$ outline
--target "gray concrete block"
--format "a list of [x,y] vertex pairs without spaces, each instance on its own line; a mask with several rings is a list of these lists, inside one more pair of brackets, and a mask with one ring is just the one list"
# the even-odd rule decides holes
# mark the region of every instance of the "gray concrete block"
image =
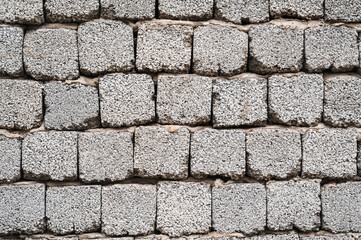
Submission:
[[81,181],[88,182],[104,182],[102,181],[110,182],[123,180],[132,176],[133,172],[133,144],[132,139],[134,135],[130,132],[87,132],[85,133],[80,133],[78,142],[79,146],[79,177]]
[[170,126],[169,128],[157,126],[152,126],[148,127],[140,127],[135,130],[134,170],[134,174],[139,177],[177,179],[185,179],[188,175],[188,164],[189,152],[190,134],[188,129],[181,127],[172,129]]
[[26,136],[23,142],[22,153],[22,166],[25,179],[32,180],[53,180],[58,181],[73,180],[77,179],[77,132],[35,132]]
[[244,176],[246,170],[245,135],[242,130],[219,130],[206,128],[198,131],[191,135],[191,157],[190,161],[191,175],[197,178],[205,178],[208,176],[219,176],[232,178],[237,180]]
[[70,236],[68,237],[56,236],[45,234],[43,235],[38,235],[27,237],[25,237],[25,240],[77,240],[80,238],[76,237],[70,237]]
[[24,65],[26,73],[30,75],[37,80],[63,80],[74,79],[79,76],[77,36],[76,30],[60,28],[56,29],[47,29],[43,28],[41,29],[26,31],[24,42],[24,48],[23,52],[24,56]]
[[225,26],[210,25],[208,26],[200,26],[194,29],[193,52],[193,63],[194,72],[198,74],[214,76],[219,75],[235,75],[246,71],[247,67],[248,49],[248,34],[236,28]]
[[278,234],[271,234],[261,235],[250,237],[243,238],[243,240],[299,240],[299,237],[297,233],[294,233],[290,232],[292,233]]
[[180,124],[191,125],[206,124],[210,122],[211,118],[212,92],[212,78],[193,75],[159,75],[157,83],[157,109],[158,121],[163,124]]
[[142,23],[138,29],[136,65],[138,70],[142,72],[159,72],[182,73],[187,73],[190,71],[192,50],[192,38],[193,30],[192,26],[180,25],[161,23]]
[[42,85],[36,81],[26,80],[4,79],[0,79],[0,128],[11,129],[16,129],[27,130],[41,126],[42,116]]
[[326,235],[308,236],[301,236],[300,239],[303,240],[355,240],[355,238],[350,235],[345,235],[342,234],[338,235]]
[[98,75],[103,73],[129,71],[133,70],[134,64],[134,52],[133,29],[128,25],[119,21],[105,20],[101,21],[97,21],[87,22],[80,25],[78,29],[79,43],[79,55],[80,71],[86,75]]
[[361,21],[360,11],[361,11],[361,1],[347,0],[340,1],[336,0],[325,0],[325,20],[328,21],[335,22],[339,22],[356,23]]
[[23,74],[23,64],[22,60],[23,56],[23,38],[24,32],[21,27],[15,27],[3,25],[0,25],[0,40],[1,38],[0,53],[1,57],[0,60],[0,75],[5,76],[19,76]]
[[272,122],[288,125],[305,126],[311,126],[320,122],[322,118],[324,93],[324,81],[322,75],[314,74],[300,74],[302,75],[286,77],[288,76],[276,75],[272,76],[268,79],[269,91],[268,95],[269,111],[270,118]]
[[245,79],[234,79],[230,80],[224,79],[217,79],[213,87],[213,126],[218,127],[234,127],[246,125],[249,126],[255,126],[264,125],[267,120],[267,80],[264,78],[249,78]]
[[213,0],[160,0],[158,4],[159,14],[159,18],[175,19],[188,20],[207,20],[212,18],[213,14]]
[[151,76],[143,74],[114,74],[110,75],[107,75],[101,78],[99,82],[99,89],[100,107],[102,126],[105,127],[117,127],[139,125],[149,123],[155,121],[155,102],[154,98],[155,92],[155,87]]
[[4,186],[0,186],[0,235],[17,234],[22,233],[27,234],[42,233],[45,229],[45,184],[16,184],[18,185]]
[[249,67],[250,71],[262,74],[277,72],[298,72],[303,67],[304,39],[304,30],[288,28],[269,24],[264,25],[252,26],[249,31],[249,36],[250,40],[249,45],[250,56]]
[[21,140],[16,138],[10,138],[0,134],[0,183],[5,183],[14,182],[21,179],[21,174],[21,170],[20,172],[21,166]]
[[156,185],[136,184],[125,184],[123,185],[116,185],[104,187],[102,194],[102,232],[110,236],[119,235],[145,235],[154,231],[156,215]]
[[187,235],[199,233],[207,233],[211,226],[211,185],[207,183],[193,182],[158,182],[157,205],[157,230],[172,237],[178,237],[183,235]]
[[236,183],[232,184],[229,184],[213,187],[212,192],[212,225],[215,231],[222,233],[229,233],[240,232],[246,234],[253,234],[264,230],[266,225],[266,191],[264,185],[257,183],[249,183],[243,184]]
[[80,234],[81,233],[96,231],[100,230],[101,220],[101,185],[93,185],[91,186],[73,186],[49,187],[46,192],[46,206],[47,228],[49,232],[62,235],[72,233]]
[[150,19],[155,17],[156,1],[154,0],[146,0],[148,1],[140,0],[100,0],[101,10],[101,17],[106,19],[129,20],[134,21]]
[[361,232],[361,207],[360,209],[361,201],[361,182],[346,182],[348,183],[332,184],[324,185],[322,188],[321,198],[322,200],[322,226],[324,230],[330,231],[334,233],[343,232]]
[[87,86],[78,83],[70,84],[62,82],[52,82],[45,84],[44,92],[45,96],[45,126],[47,129],[64,130],[80,130],[90,128],[95,128],[99,126],[99,108],[98,91],[97,87]]
[[288,17],[293,17],[307,20],[318,19],[323,18],[324,14],[324,0],[311,0],[307,1],[299,0],[270,0],[270,13],[273,18]]
[[266,184],[267,194],[267,225],[270,230],[280,231],[289,230],[295,228],[302,232],[318,230],[320,226],[320,222],[321,202],[320,198],[321,190],[319,181],[303,180],[297,181],[288,181],[270,182]]
[[351,178],[357,174],[357,164],[356,160],[357,150],[357,132],[353,129],[336,129],[327,128],[323,129],[312,129],[307,131],[303,136],[303,151],[302,172],[303,176],[319,178]]
[[326,123],[336,127],[343,127],[352,126],[361,127],[361,78],[352,76],[338,76],[334,77],[325,79],[325,92],[324,115],[324,120]]
[[0,22],[3,22],[13,24],[32,24],[36,25],[40,24],[44,22],[43,7],[43,0],[33,0],[29,1],[19,0],[0,0]]
[[256,129],[247,134],[246,140],[247,162],[247,174],[258,179],[284,179],[298,175],[301,169],[302,148],[301,141],[301,136],[299,132],[295,130],[275,129]]
[[310,72],[320,72],[324,70],[329,69],[334,72],[343,72],[350,71],[359,66],[358,37],[356,30],[345,26],[338,27],[334,26],[320,26],[320,27],[305,29],[305,68]]
[[250,0],[215,0],[215,19],[218,19],[232,22],[237,24],[248,23],[258,23],[265,22],[269,20],[269,0],[256,0],[258,1]]
[[44,6],[46,14],[46,18],[47,22],[60,22],[64,23],[73,22],[83,22],[91,20],[91,19],[98,18],[99,12],[99,0],[46,0]]

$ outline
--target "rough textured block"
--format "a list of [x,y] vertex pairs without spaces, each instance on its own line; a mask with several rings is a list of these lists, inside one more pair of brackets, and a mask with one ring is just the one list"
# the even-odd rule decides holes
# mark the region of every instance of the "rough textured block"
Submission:
[[357,175],[356,154],[357,156],[357,135],[355,129],[332,129],[327,128],[323,129],[312,129],[306,132],[303,137],[303,156],[302,167],[303,175],[308,177],[327,178],[350,178]]
[[45,227],[45,185],[41,184],[26,184],[22,185],[16,184],[18,185],[4,186],[0,186],[0,234],[15,234],[22,233],[29,234],[40,233],[44,231]]
[[270,0],[270,12],[271,16],[275,18],[284,17],[294,17],[308,20],[315,19],[319,19],[323,17],[324,13],[324,9],[323,5],[325,0],[310,0],[306,1],[302,0]]
[[178,19],[187,20],[207,20],[212,18],[213,14],[213,0],[159,0],[158,6],[160,18]]
[[178,25],[162,23],[145,23],[140,25],[138,29],[136,65],[138,70],[144,72],[160,72],[183,73],[188,73],[190,70],[192,50],[192,38],[193,30],[192,26]]
[[156,185],[125,184],[126,185],[116,185],[103,187],[102,198],[102,231],[106,234],[111,236],[118,235],[145,235],[154,231],[156,215]]
[[328,124],[338,127],[343,127],[352,126],[361,127],[361,78],[352,76],[338,76],[326,79],[325,80],[325,93],[324,116],[324,121]]
[[258,179],[284,179],[298,175],[301,169],[302,148],[301,141],[301,136],[299,132],[295,130],[271,129],[258,129],[248,133],[246,139],[248,168],[247,169],[249,175]]
[[322,75],[314,74],[300,74],[302,75],[288,77],[280,75],[274,75],[268,79],[269,89],[268,98],[270,119],[274,122],[288,125],[307,126],[314,125],[321,121],[323,112],[324,82]]
[[40,24],[44,22],[43,9],[43,0],[0,0],[0,22],[15,24],[15,23],[22,24]]
[[232,22],[237,24],[246,23],[258,23],[265,22],[269,20],[269,1],[267,0],[215,0],[215,18],[223,20]]
[[157,114],[159,119],[158,121],[163,124],[184,124],[189,125],[206,124],[210,122],[211,118],[212,92],[212,78],[204,77],[193,75],[178,75],[174,76],[168,75],[159,75],[157,83]]
[[191,175],[198,178],[204,178],[208,176],[218,176],[229,177],[233,179],[240,179],[245,173],[246,168],[245,139],[245,134],[239,130],[226,130],[206,129],[202,129],[191,135],[191,159],[190,161]]
[[190,136],[189,131],[185,128],[167,128],[155,126],[148,127],[140,127],[135,130],[134,168],[135,176],[157,178],[158,177],[170,179],[185,179],[188,175],[188,168],[189,148]]
[[21,140],[14,138],[10,138],[0,134],[0,183],[13,182],[18,180],[21,178],[21,174],[20,170],[21,166]]
[[243,240],[299,240],[299,237],[297,233],[287,233],[285,234],[271,234],[261,235],[250,237],[243,238]]
[[218,127],[233,127],[245,125],[264,125],[267,120],[267,80],[263,78],[250,78],[246,79],[234,79],[230,80],[222,79],[217,79],[213,87],[213,126]]
[[100,0],[101,10],[101,17],[109,19],[128,20],[136,21],[141,20],[150,19],[155,17],[155,10],[156,0]]
[[358,169],[358,175],[361,176],[361,137],[358,142],[358,161],[357,159],[358,163],[357,161]]
[[100,79],[99,84],[99,92],[102,126],[105,127],[118,127],[145,124],[155,120],[155,102],[154,98],[155,92],[155,87],[151,76],[143,74],[114,74],[110,75],[107,75]]
[[303,66],[304,38],[304,34],[303,30],[289,28],[285,28],[280,26],[272,25],[260,25],[251,27],[249,31],[250,44],[249,42],[250,54],[249,69],[254,72],[263,74],[275,72],[298,72]]
[[248,48],[248,35],[244,32],[228,26],[221,26],[212,25],[208,26],[199,26],[194,31],[193,66],[195,74],[208,75],[212,76],[219,75],[233,75],[245,72],[247,68]]
[[305,30],[305,55],[306,69],[311,72],[320,72],[324,70],[329,69],[334,72],[343,72],[350,71],[359,66],[358,37],[356,30],[348,27],[340,26],[342,27],[330,26],[319,26],[321,27],[312,28]]
[[87,75],[97,75],[108,72],[114,72],[131,71],[134,66],[134,52],[133,29],[128,25],[119,21],[105,20],[107,21],[98,21],[88,22],[80,25],[78,29],[79,41],[79,55],[80,71]]
[[40,29],[27,31],[24,40],[24,61],[25,71],[30,75],[37,80],[61,80],[74,79],[79,76],[78,61],[78,57],[77,34],[76,30],[60,28],[56,29],[44,29]]
[[0,79],[0,128],[29,130],[29,129],[38,127],[41,125],[42,117],[42,85],[37,82],[28,80]]
[[117,181],[123,180],[132,176],[133,170],[133,145],[132,140],[133,134],[129,132],[87,132],[85,133],[80,133],[78,142],[79,146],[79,176],[82,181],[86,182]]
[[343,1],[335,0],[325,0],[325,20],[327,21],[338,22],[343,22],[354,23],[359,22],[361,21],[361,17],[360,13],[361,9],[361,2],[356,0],[341,0]]
[[63,235],[65,234],[74,233],[78,234],[88,232],[97,231],[100,229],[101,219],[100,221],[101,213],[101,185],[93,185],[91,186],[74,186],[52,187],[48,187],[46,194],[46,206],[47,228],[50,232]]
[[182,235],[188,235],[198,233],[207,233],[211,226],[211,186],[207,183],[185,182],[158,182],[157,205],[157,230],[172,237],[178,237]]
[[98,92],[97,87],[87,86],[77,83],[73,84],[69,84],[61,82],[51,82],[46,84],[44,89],[45,99],[45,126],[47,129],[66,130],[78,130],[90,128],[95,128],[99,126],[99,107]]
[[301,231],[311,231],[319,229],[320,223],[321,202],[320,197],[321,191],[319,182],[315,181],[299,180],[301,181],[288,181],[270,182],[266,184],[267,192],[267,225],[269,229],[278,231],[289,230],[296,228]]
[[233,184],[229,184],[213,187],[212,192],[212,225],[215,231],[222,233],[228,233],[241,232],[245,234],[253,234],[264,230],[266,223],[266,193],[265,186],[258,183],[250,183],[242,184],[237,183]]
[[317,236],[301,236],[300,239],[303,240],[355,240],[355,238],[350,235],[319,235]]
[[70,237],[70,236],[68,237],[56,236],[45,234],[43,235],[37,235],[29,237],[25,237],[25,240],[77,240],[80,238],[76,237]]
[[46,0],[44,5],[46,14],[46,18],[47,22],[62,22],[66,23],[71,22],[81,22],[88,21],[94,18],[98,18],[99,10],[99,0]]
[[360,223],[361,215],[361,194],[360,196],[361,188],[361,182],[348,182],[346,183],[334,184],[330,184],[323,186],[322,191],[321,197],[322,201],[322,225],[323,229],[336,233],[339,232],[361,232],[361,221]]
[[23,64],[22,60],[23,54],[23,37],[24,33],[23,29],[19,27],[3,26],[0,25],[0,37],[1,41],[0,50],[0,75],[11,76],[18,76],[23,74]]

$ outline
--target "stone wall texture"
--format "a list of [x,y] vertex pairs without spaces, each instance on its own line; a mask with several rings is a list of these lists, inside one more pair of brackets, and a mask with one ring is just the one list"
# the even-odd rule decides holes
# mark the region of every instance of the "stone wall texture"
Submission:
[[0,0],[0,239],[47,240],[326,240],[361,240],[361,0]]

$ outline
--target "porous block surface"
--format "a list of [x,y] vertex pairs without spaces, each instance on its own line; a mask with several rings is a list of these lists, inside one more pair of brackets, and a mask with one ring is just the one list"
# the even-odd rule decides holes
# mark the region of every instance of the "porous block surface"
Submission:
[[4,135],[0,135],[0,154],[1,152],[0,159],[0,183],[13,182],[21,179],[21,159],[22,155],[21,150],[21,140],[17,138],[9,138]]
[[245,239],[243,240],[299,240],[299,238],[298,234],[294,233],[287,233],[285,234],[270,234],[256,236],[243,238]]
[[158,3],[159,14],[160,18],[172,19],[191,20],[207,20],[212,18],[213,12],[213,0],[159,0]]
[[23,53],[23,39],[24,31],[21,27],[3,26],[0,25],[0,40],[1,38],[0,53],[1,56],[0,61],[0,75],[5,76],[20,76],[23,72],[23,65],[22,61]]
[[361,3],[360,1],[348,0],[342,0],[344,1],[340,2],[337,0],[325,0],[325,19],[326,21],[337,22],[344,22],[348,23],[359,22],[361,21],[361,17],[359,13],[361,10]]
[[275,18],[286,17],[292,17],[309,20],[323,18],[324,14],[324,4],[325,0],[310,0],[306,1],[300,0],[270,0],[270,12],[271,16]]
[[101,17],[106,19],[129,20],[133,21],[150,19],[155,17],[156,0],[100,0],[101,10]]
[[44,22],[43,5],[43,0],[0,0],[0,22],[3,22],[11,24],[32,24],[36,25],[40,24]]

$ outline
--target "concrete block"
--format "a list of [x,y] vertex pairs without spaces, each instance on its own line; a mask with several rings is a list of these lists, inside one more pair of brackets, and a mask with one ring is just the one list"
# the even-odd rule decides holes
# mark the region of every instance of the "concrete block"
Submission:
[[212,19],[213,13],[213,0],[160,0],[158,4],[159,14],[159,18],[175,19],[188,20],[205,20]]
[[350,235],[345,235],[342,234],[338,235],[326,235],[308,236],[301,236],[300,239],[303,240],[355,240],[355,238]]
[[308,20],[319,19],[323,18],[324,14],[324,0],[311,0],[307,1],[299,0],[270,0],[270,13],[273,18],[287,17],[291,17]]
[[339,1],[335,0],[325,0],[325,19],[326,21],[337,22],[356,23],[361,21],[361,17],[359,13],[361,10],[361,3],[360,1],[348,0]]
[[21,175],[21,140],[16,138],[10,138],[0,134],[0,183],[5,183],[14,182],[21,179]]
[[3,22],[11,24],[29,24],[36,25],[44,23],[43,4],[43,0],[33,0],[29,1],[19,0],[0,0],[0,22]]
[[297,233],[286,233],[284,234],[271,234],[261,235],[250,237],[243,238],[243,240],[299,240],[299,237]]
[[155,17],[156,0],[139,1],[129,0],[100,0],[101,10],[101,17],[106,19],[129,20],[134,21],[150,19]]
[[1,56],[0,61],[0,75],[5,76],[19,76],[23,74],[23,64],[22,60],[23,56],[23,40],[24,30],[20,27],[15,27],[3,25],[2,27],[0,24],[0,40],[1,38],[0,53]]

